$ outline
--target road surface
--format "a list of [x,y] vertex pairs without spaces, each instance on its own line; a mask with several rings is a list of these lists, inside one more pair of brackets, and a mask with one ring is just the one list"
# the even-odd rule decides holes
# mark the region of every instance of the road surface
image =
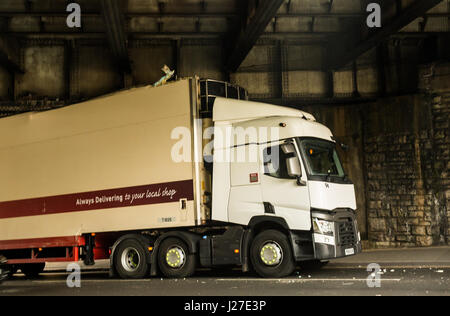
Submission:
[[[434,248],[397,250],[372,251],[356,256],[334,261],[319,271],[310,271],[297,270],[292,276],[281,279],[262,279],[252,274],[244,274],[235,269],[217,271],[199,270],[194,277],[186,279],[167,279],[159,277],[137,280],[123,280],[110,278],[107,270],[108,262],[101,262],[92,268],[83,267],[78,287],[67,287],[67,279],[70,275],[62,265],[49,265],[44,273],[37,280],[28,280],[20,273],[0,286],[0,296],[15,295],[52,295],[75,296],[79,295],[170,296],[299,296],[322,295],[368,295],[375,296],[398,295],[450,295],[450,247],[445,247]],[[381,270],[368,272],[366,267],[371,263],[377,263]],[[75,278],[68,278],[74,284]],[[376,275],[370,274],[377,271]]]

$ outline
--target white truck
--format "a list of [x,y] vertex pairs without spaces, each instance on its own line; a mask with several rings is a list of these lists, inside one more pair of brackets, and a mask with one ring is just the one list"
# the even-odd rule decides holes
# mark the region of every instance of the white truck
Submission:
[[297,264],[316,263],[361,252],[361,243],[356,220],[356,205],[354,187],[347,177],[337,155],[335,139],[328,128],[316,122],[313,116],[295,109],[247,101],[245,89],[223,82],[188,78],[157,87],[135,88],[74,105],[45,112],[27,113],[0,119],[0,254],[7,258],[7,265],[12,274],[19,269],[28,276],[35,276],[43,271],[46,262],[70,262],[82,260],[89,265],[100,259],[111,259],[111,274],[126,278],[139,278],[161,274],[167,277],[188,277],[199,267],[241,266],[243,271],[254,269],[261,277],[283,277],[292,273]]

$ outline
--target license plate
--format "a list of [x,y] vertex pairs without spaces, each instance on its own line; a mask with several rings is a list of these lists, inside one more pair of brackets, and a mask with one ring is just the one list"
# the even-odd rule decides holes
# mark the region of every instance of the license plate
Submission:
[[345,255],[347,256],[356,254],[355,253],[354,248],[348,248],[350,249],[345,249]]

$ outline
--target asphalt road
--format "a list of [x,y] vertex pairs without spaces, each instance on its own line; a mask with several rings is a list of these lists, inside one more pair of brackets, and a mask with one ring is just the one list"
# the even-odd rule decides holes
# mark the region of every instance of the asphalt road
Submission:
[[[335,260],[319,271],[307,271],[297,270],[292,276],[281,279],[263,279],[251,274],[244,274],[238,270],[225,269],[221,270],[199,270],[194,277],[183,279],[150,278],[141,280],[123,280],[110,278],[108,273],[109,261],[98,262],[94,267],[81,266],[80,287],[68,287],[66,282],[70,273],[66,272],[67,264],[48,264],[44,273],[37,280],[27,280],[23,275],[18,274],[0,285],[0,296],[53,296],[57,295],[66,296],[186,296],[202,297],[215,296],[326,296],[355,295],[384,296],[397,295],[404,296],[417,295],[450,296],[450,247],[435,247],[431,248],[421,248],[366,251],[359,255]],[[374,270],[367,270],[370,263],[377,263],[380,268],[373,277]],[[371,285],[376,287],[368,287],[368,277]],[[72,283],[77,279],[71,278]]]
[[365,267],[336,265],[332,264],[319,271],[296,271],[293,276],[281,279],[262,279],[250,274],[243,274],[237,270],[223,271],[199,271],[194,277],[187,279],[172,279],[152,278],[140,280],[122,280],[109,278],[107,271],[101,270],[84,271],[81,275],[80,283],[81,287],[69,288],[65,282],[70,273],[60,271],[47,272],[35,280],[27,280],[20,274],[0,285],[0,296],[21,295],[33,296],[38,295],[59,295],[66,296],[89,295],[160,296],[297,296],[324,295],[369,295],[373,296],[398,295],[406,296],[411,295],[450,295],[450,266],[445,270],[445,266],[435,267],[409,267],[403,268],[398,265],[394,267],[381,267],[379,287],[370,288],[367,283],[367,279],[370,273]]

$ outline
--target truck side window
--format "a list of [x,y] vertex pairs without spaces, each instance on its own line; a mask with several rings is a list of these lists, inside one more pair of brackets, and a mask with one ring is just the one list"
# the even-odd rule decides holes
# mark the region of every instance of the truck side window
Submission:
[[268,147],[263,151],[264,161],[264,174],[273,177],[283,179],[295,179],[295,177],[289,176],[286,161],[287,158],[295,157],[295,154],[291,153],[286,155],[278,144],[277,146]]

